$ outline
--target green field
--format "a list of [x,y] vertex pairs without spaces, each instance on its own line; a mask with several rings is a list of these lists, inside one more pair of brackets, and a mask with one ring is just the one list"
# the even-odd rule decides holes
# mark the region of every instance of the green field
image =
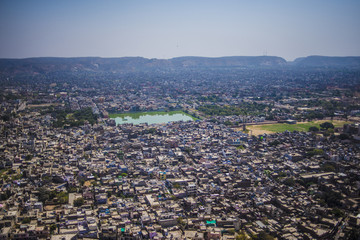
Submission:
[[311,127],[318,127],[320,130],[320,124],[324,122],[330,122],[336,127],[341,127],[345,124],[348,123],[352,123],[350,122],[334,120],[335,121],[320,120],[322,121],[315,121],[302,123],[292,124],[280,123],[278,124],[254,125],[246,127],[250,130],[252,130],[254,135],[255,135],[272,132],[297,131],[309,131],[310,126]]

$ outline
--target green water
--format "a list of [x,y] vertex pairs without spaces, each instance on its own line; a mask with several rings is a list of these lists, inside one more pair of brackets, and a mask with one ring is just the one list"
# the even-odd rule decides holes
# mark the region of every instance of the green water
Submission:
[[144,123],[153,124],[165,123],[177,121],[183,121],[196,120],[193,117],[181,111],[173,111],[169,112],[144,112],[130,113],[112,114],[108,115],[111,116],[109,117],[115,119],[116,124],[123,124],[127,123],[138,124]]

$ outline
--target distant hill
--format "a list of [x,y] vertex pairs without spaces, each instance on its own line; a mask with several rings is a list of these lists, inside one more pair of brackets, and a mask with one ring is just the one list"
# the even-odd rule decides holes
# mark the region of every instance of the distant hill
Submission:
[[286,65],[286,61],[279,57],[262,56],[258,57],[224,57],[218,58],[196,57],[182,57],[170,59],[148,59],[140,57],[105,58],[94,57],[72,58],[37,58],[15,59],[0,59],[0,72],[4,74],[41,74],[53,72],[69,71],[72,72],[130,72],[140,70],[171,69],[186,68],[209,67],[254,67],[279,66]]
[[301,67],[332,67],[353,68],[360,68],[360,57],[337,57],[317,56],[309,56],[307,57],[294,59],[293,65]]
[[46,58],[6,59],[0,59],[0,74],[4,76],[8,75],[37,75],[60,72],[97,73],[107,72],[114,73],[119,73],[140,71],[149,70],[166,70],[194,68],[275,68],[291,66],[292,67],[341,67],[360,68],[360,57],[334,57],[312,56],[297,59],[293,62],[289,63],[284,58],[273,56],[235,56],[231,57],[220,57],[216,58],[202,57],[179,57],[171,59],[150,59],[139,57],[105,58],[95,57],[65,58],[56,58],[52,57]]
[[217,58],[197,57],[182,57],[174,58],[169,60],[173,66],[184,67],[241,67],[270,66],[282,66],[287,64],[286,60],[282,58],[273,56],[257,56],[253,57],[241,56],[234,56],[232,57],[221,57]]
[[65,71],[70,72],[87,72],[124,71],[128,71],[143,68],[147,65],[151,65],[151,60],[139,57],[110,58],[88,57],[84,57],[82,58],[37,58],[15,59],[0,59],[0,72],[5,73],[11,73],[18,74],[22,73],[27,74],[39,74],[55,72],[61,72]]

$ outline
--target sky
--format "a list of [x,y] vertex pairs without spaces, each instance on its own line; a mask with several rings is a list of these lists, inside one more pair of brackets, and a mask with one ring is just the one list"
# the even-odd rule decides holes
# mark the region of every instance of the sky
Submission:
[[55,57],[85,57],[89,56],[108,57],[141,56],[140,57],[165,59],[182,56],[199,56],[210,57],[233,56],[279,56],[291,61],[298,57],[313,55],[338,56],[360,56],[360,0],[211,0],[53,0],[0,0],[0,58]]

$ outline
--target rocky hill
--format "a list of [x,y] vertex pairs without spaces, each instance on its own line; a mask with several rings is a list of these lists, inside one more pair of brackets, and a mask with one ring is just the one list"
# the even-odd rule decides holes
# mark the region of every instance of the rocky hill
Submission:
[[72,72],[129,72],[141,70],[171,69],[186,68],[209,67],[244,67],[279,66],[286,65],[286,61],[279,57],[273,57],[263,56],[261,57],[224,57],[218,58],[196,57],[182,57],[170,59],[150,59],[139,57],[107,58],[92,57],[78,58],[37,58],[15,59],[0,59],[0,72],[3,74],[41,74],[53,72],[69,71]]
[[88,72],[97,73],[107,72],[113,73],[117,73],[153,70],[174,70],[194,68],[266,68],[299,67],[325,67],[360,68],[360,57],[335,57],[311,56],[297,59],[293,62],[287,62],[284,58],[273,56],[234,56],[232,57],[221,57],[217,58],[201,57],[180,57],[169,59],[150,59],[139,57],[105,58],[95,57],[67,58],[37,58],[15,59],[0,59],[0,74],[4,76],[11,75],[35,75],[62,72],[73,72],[84,73]]
[[295,66],[302,67],[327,67],[356,68],[360,68],[360,57],[337,57],[317,56],[308,56],[308,57],[296,59],[293,63]]

